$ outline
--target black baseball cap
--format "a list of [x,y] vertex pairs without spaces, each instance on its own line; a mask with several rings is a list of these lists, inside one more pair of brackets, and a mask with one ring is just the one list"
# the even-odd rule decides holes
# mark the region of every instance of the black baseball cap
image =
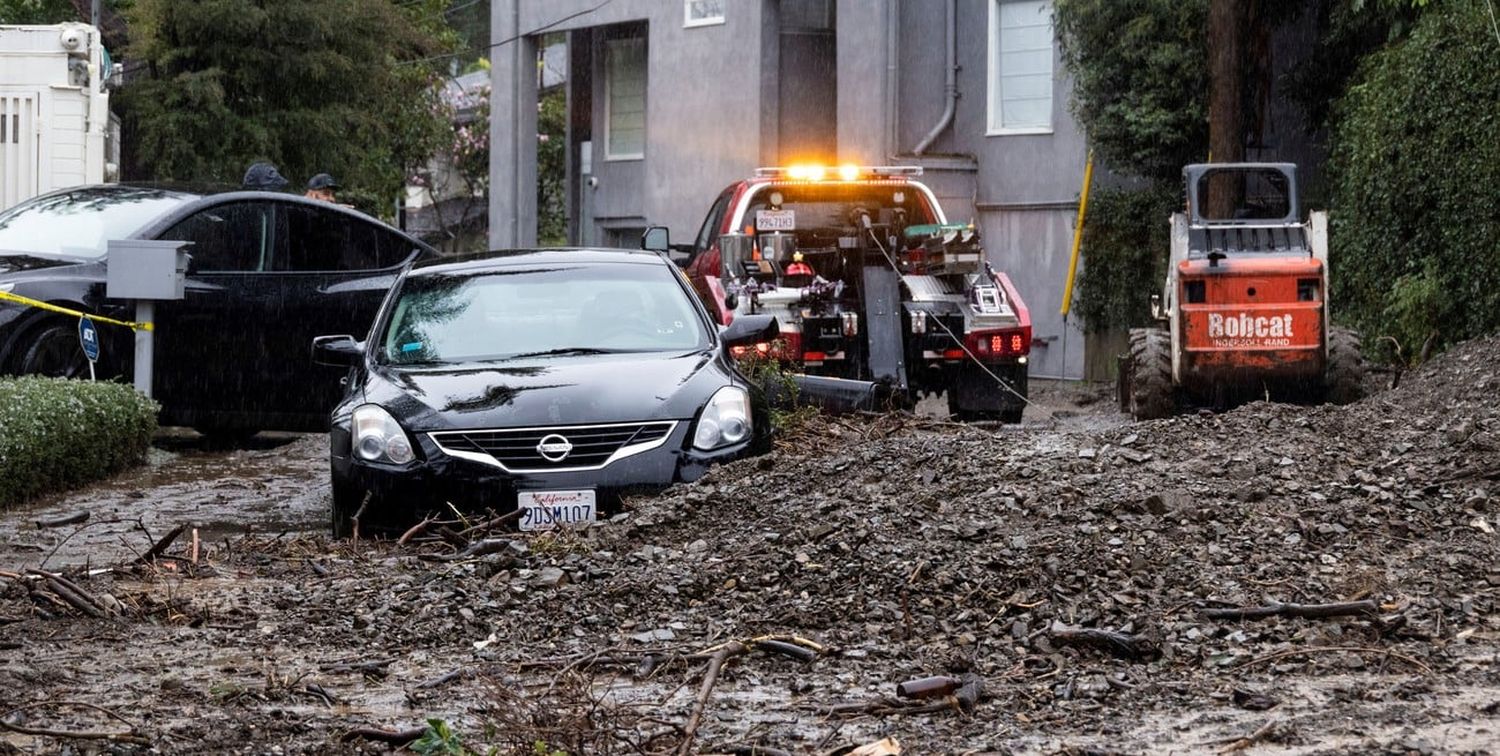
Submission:
[[339,185],[329,173],[321,173],[314,176],[307,182],[307,190],[334,189],[338,189]]

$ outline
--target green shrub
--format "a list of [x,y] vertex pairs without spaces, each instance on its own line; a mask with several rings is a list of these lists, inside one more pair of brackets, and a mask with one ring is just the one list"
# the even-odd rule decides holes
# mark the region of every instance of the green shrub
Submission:
[[1074,308],[1089,332],[1129,328],[1150,324],[1150,296],[1160,293],[1170,246],[1169,216],[1179,206],[1180,188],[1097,189],[1090,196],[1082,243],[1083,264],[1076,290]]
[[1366,59],[1354,84],[1338,106],[1334,135],[1331,257],[1334,316],[1352,320],[1365,333],[1366,343],[1391,335],[1412,355],[1432,336],[1438,347],[1500,329],[1500,122],[1500,46],[1483,1],[1455,0],[1430,6],[1408,38]]
[[40,494],[72,487],[109,475],[143,461],[156,427],[157,405],[128,386],[112,383],[30,377],[0,379],[0,506],[30,499]]

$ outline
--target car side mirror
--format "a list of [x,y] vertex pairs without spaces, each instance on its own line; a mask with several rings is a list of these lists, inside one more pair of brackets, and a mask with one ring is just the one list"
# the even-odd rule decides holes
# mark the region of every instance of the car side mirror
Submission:
[[641,249],[663,253],[671,252],[670,235],[669,228],[662,226],[651,226],[643,233],[641,241]]
[[739,315],[731,323],[720,331],[720,339],[724,346],[729,347],[740,346],[771,341],[779,337],[780,331],[775,317],[768,315]]
[[338,367],[352,367],[358,365],[364,357],[364,346],[350,335],[316,336],[312,343],[312,360],[317,364]]

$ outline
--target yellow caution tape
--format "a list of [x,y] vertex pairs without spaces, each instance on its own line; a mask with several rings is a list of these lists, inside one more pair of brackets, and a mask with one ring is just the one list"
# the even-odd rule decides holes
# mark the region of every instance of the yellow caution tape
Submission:
[[147,322],[131,322],[83,312],[63,307],[46,302],[25,297],[6,292],[0,291],[0,301],[9,301],[44,310],[81,318],[87,317],[94,321],[139,330],[154,331],[154,324]]

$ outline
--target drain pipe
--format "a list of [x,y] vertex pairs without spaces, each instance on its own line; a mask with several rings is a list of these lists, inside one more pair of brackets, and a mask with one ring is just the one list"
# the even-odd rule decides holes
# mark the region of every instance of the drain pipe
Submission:
[[887,9],[886,18],[887,28],[885,112],[886,120],[886,132],[885,157],[893,162],[895,156],[899,154],[899,130],[898,111],[899,87],[899,0],[887,0]]
[[945,82],[946,104],[945,109],[938,123],[919,143],[912,153],[917,156],[923,155],[941,133],[952,123],[956,109],[956,103],[959,95],[957,85],[956,16],[956,0],[946,0],[946,77]]

